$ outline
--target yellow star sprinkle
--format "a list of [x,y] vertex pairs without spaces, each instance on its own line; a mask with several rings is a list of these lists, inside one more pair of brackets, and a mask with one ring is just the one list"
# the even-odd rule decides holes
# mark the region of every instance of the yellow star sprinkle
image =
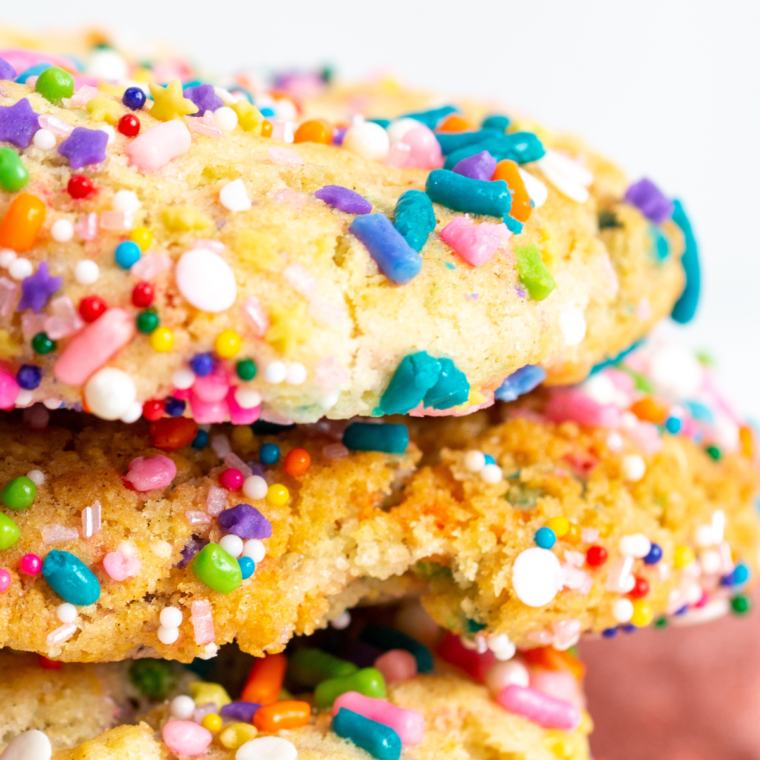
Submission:
[[487,401],[487,398],[480,391],[479,387],[474,386],[470,388],[468,399],[465,403],[454,407],[458,411],[463,411],[470,407],[479,405]]
[[165,88],[150,82],[149,87],[155,103],[150,110],[150,115],[158,120],[165,121],[181,118],[185,115],[197,113],[198,108],[191,100],[184,98],[180,79],[172,80]]
[[238,117],[238,123],[244,131],[252,131],[259,130],[263,122],[264,118],[257,108],[244,99],[242,99],[231,105]]
[[15,341],[7,330],[0,330],[0,360],[10,360],[22,354],[22,345]]
[[225,689],[219,684],[199,681],[189,684],[190,691],[196,706],[201,706],[213,702],[219,710],[232,701]]
[[307,321],[306,307],[305,303],[300,303],[291,310],[279,304],[273,304],[270,313],[271,326],[265,336],[265,340],[282,353],[289,356],[297,346],[307,340],[310,332]]
[[95,121],[107,122],[108,124],[115,125],[120,118],[122,109],[118,103],[105,97],[98,96],[88,101],[86,105],[87,110],[91,113],[92,117]]

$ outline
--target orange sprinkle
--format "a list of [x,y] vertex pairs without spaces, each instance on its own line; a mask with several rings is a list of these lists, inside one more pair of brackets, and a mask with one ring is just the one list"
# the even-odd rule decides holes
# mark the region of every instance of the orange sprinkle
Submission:
[[526,189],[522,178],[519,172],[519,168],[516,162],[508,159],[499,162],[496,167],[492,180],[502,180],[506,182],[512,194],[512,203],[509,215],[519,222],[526,222],[529,218],[532,212],[532,208],[529,195]]
[[309,120],[300,125],[295,132],[293,143],[299,143],[306,142],[319,143],[329,145],[332,141],[333,130],[327,123],[321,120]]
[[567,541],[571,543],[576,543],[580,542],[581,538],[581,528],[577,523],[570,521],[568,531],[564,538]]
[[473,129],[473,125],[461,116],[457,114],[452,114],[448,116],[437,126],[437,130],[441,132],[460,132]]
[[153,441],[153,445],[165,451],[177,450],[192,443],[198,432],[198,426],[195,421],[184,417],[164,418],[151,423],[149,430]]
[[307,701],[287,700],[260,707],[253,716],[253,724],[259,731],[271,733],[285,729],[295,729],[308,725],[311,714],[311,706]]
[[311,461],[310,453],[302,448],[293,448],[286,456],[284,462],[284,468],[286,473],[294,477],[300,477],[306,474],[310,467]]
[[38,198],[27,193],[22,193],[12,201],[0,226],[0,247],[9,248],[17,252],[24,252],[30,250],[35,244],[46,215],[45,204]]
[[268,705],[276,702],[282,687],[287,666],[287,658],[282,654],[275,654],[266,656],[257,660],[252,667],[240,699],[245,701]]
[[642,421],[660,424],[664,422],[668,414],[668,409],[662,403],[650,396],[637,400],[631,407],[631,411]]
[[537,667],[541,667],[550,670],[570,672],[578,681],[583,679],[585,672],[585,667],[582,662],[567,651],[559,651],[550,646],[545,646],[522,651],[521,653],[525,660],[531,665]]
[[272,123],[268,120],[265,119],[262,123],[261,128],[261,137],[271,137],[273,128]]
[[751,428],[747,426],[741,426],[739,430],[739,438],[742,454],[746,457],[752,459],[754,458],[756,449],[755,440],[755,436]]

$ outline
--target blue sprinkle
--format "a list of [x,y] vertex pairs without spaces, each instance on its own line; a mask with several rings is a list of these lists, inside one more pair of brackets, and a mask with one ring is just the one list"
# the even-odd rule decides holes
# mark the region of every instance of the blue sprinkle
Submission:
[[682,422],[680,418],[672,416],[667,418],[665,424],[665,428],[670,434],[675,435],[679,433],[682,426]]
[[25,84],[30,77],[37,76],[49,68],[51,68],[51,64],[43,63],[38,63],[27,68],[19,75],[17,77],[15,81],[18,83]]
[[538,547],[549,550],[556,544],[556,536],[553,530],[545,526],[538,529],[535,534],[534,537],[535,542]]
[[418,252],[413,249],[396,229],[387,217],[380,213],[362,215],[355,218],[348,230],[357,237],[364,245],[384,275],[397,284],[406,284],[419,274],[422,267],[422,259]]
[[196,436],[192,442],[191,447],[199,450],[205,448],[209,441],[209,433],[204,430],[198,430]]
[[267,465],[274,465],[280,460],[280,449],[278,445],[273,443],[264,443],[259,450],[259,458],[262,464]]
[[255,568],[255,564],[253,560],[249,557],[245,556],[241,556],[238,560],[238,562],[243,580],[247,579],[253,575]]
[[486,465],[493,464],[495,464],[495,460],[493,456],[489,454],[484,454],[484,460]]
[[618,364],[630,354],[642,345],[643,339],[634,343],[626,349],[622,351],[614,357],[605,360],[595,365],[591,370],[590,375],[593,375],[606,368]]
[[40,368],[35,365],[22,365],[18,371],[16,377],[16,381],[21,388],[27,390],[34,390],[40,385],[42,374]]
[[190,361],[190,366],[194,374],[199,377],[206,377],[214,371],[215,363],[213,356],[209,353],[203,353],[201,354],[196,354]]
[[649,231],[652,242],[652,253],[658,262],[663,262],[670,256],[670,247],[667,239],[658,227],[654,225],[650,225]]
[[457,368],[452,360],[447,358],[438,359],[440,366],[440,372],[436,384],[425,394],[423,401],[426,408],[432,408],[438,410],[448,409],[465,403],[469,399],[470,385],[465,374]]
[[399,760],[402,749],[402,743],[400,737],[393,729],[386,725],[372,720],[360,714],[341,707],[332,720],[332,729],[338,735],[365,750],[377,760]]
[[124,269],[129,270],[141,258],[141,249],[135,242],[128,240],[122,242],[116,247],[115,254],[115,259],[117,264]]
[[426,192],[433,202],[459,212],[487,215],[502,218],[508,214],[511,207],[511,195],[507,185],[503,180],[486,181],[469,178],[444,169],[438,169],[429,173],[426,185]]
[[275,116],[275,112],[272,108],[268,107],[264,107],[260,109],[260,114],[266,118],[270,118]]
[[602,631],[602,636],[606,638],[614,638],[617,634],[617,627],[613,627],[611,628],[607,628]]
[[681,324],[686,324],[694,318],[698,305],[701,286],[701,277],[698,245],[689,220],[683,206],[679,200],[674,200],[674,212],[672,218],[675,223],[682,231],[685,241],[685,250],[681,260],[686,276],[686,282],[684,290],[679,299],[676,303],[671,314],[673,320]]
[[131,110],[141,110],[147,99],[143,90],[138,87],[130,87],[125,90],[122,101],[125,106]]
[[53,549],[45,558],[42,568],[42,574],[56,593],[67,602],[77,606],[87,606],[93,604],[99,599],[101,591],[99,581],[89,568],[76,556],[68,552]]
[[628,623],[620,626],[620,629],[626,633],[630,634],[631,633],[635,632],[636,628],[636,626],[632,624]]
[[397,203],[394,211],[393,224],[396,229],[406,241],[411,248],[418,252],[422,250],[431,232],[435,229],[437,222],[431,200],[427,194],[418,190],[409,190],[402,194]]
[[186,401],[172,397],[168,397],[165,402],[165,411],[168,416],[173,417],[177,417],[182,416],[186,408]]
[[683,403],[693,418],[698,421],[707,423],[708,425],[714,424],[715,420],[712,410],[700,401],[692,400],[684,401]]
[[490,115],[484,118],[481,125],[482,128],[488,128],[497,130],[502,133],[504,133],[510,124],[510,119],[504,115],[494,114],[496,115]]
[[401,454],[405,453],[409,440],[408,432],[406,426],[401,424],[382,424],[354,422],[349,425],[344,432],[342,440],[344,446],[350,450],[359,451],[373,451],[394,454]]
[[382,414],[405,414],[416,407],[422,402],[429,390],[435,386],[441,371],[440,362],[432,357],[425,350],[404,357],[397,368],[388,386],[381,397],[377,413]]
[[731,574],[727,576],[728,583],[725,585],[738,586],[743,585],[749,581],[750,577],[750,569],[744,562],[738,562]]
[[447,105],[436,109],[419,112],[415,112],[406,114],[400,118],[411,118],[420,122],[429,128],[433,129],[450,114],[460,112],[457,107],[451,105]]
[[644,563],[648,565],[654,565],[658,563],[661,559],[663,554],[662,549],[659,545],[655,543],[651,543],[650,549],[647,555],[643,559]]
[[546,372],[542,367],[528,364],[517,370],[505,379],[501,386],[496,390],[494,395],[497,400],[506,401],[514,401],[520,396],[532,390],[545,380],[546,376]]

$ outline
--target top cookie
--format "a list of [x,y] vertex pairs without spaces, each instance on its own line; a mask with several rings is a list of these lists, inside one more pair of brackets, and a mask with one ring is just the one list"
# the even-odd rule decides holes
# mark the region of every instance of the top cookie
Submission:
[[[679,210],[647,180],[630,186],[620,171],[575,140],[535,131],[478,106],[433,108],[430,96],[403,92],[380,98],[335,88],[299,100],[297,83],[280,82],[287,97],[256,93],[254,106],[240,86],[235,93],[195,82],[183,91],[180,80],[150,87],[152,100],[130,81],[108,82],[64,71],[68,61],[19,51],[1,51],[0,75],[0,359],[0,409],[40,402],[81,406],[101,417],[126,421],[185,413],[200,422],[308,421],[385,413],[458,414],[475,410],[547,377],[550,382],[576,382],[595,364],[624,350],[671,311],[685,284],[681,259],[688,224]],[[129,76],[146,81],[167,76],[157,70],[131,69]],[[362,121],[358,111],[386,107],[386,119]],[[502,388],[506,379],[527,366],[525,373]],[[413,120],[399,119],[414,104]]]

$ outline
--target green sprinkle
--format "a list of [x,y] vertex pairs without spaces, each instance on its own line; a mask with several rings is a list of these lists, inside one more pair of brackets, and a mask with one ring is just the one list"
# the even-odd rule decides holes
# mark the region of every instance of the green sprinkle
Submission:
[[35,85],[35,90],[52,103],[60,103],[63,98],[69,98],[73,95],[75,83],[72,75],[60,68],[56,67],[50,67],[40,74]]
[[606,229],[619,228],[622,226],[619,221],[614,211],[606,210],[602,210],[598,216],[598,225],[600,230]]
[[696,357],[700,364],[712,368],[717,368],[717,361],[714,355],[710,352],[706,350],[697,350],[696,353]]
[[721,451],[716,445],[711,445],[706,448],[706,453],[715,461],[719,461],[722,455]]
[[540,252],[534,243],[527,246],[519,246],[515,248],[516,266],[519,279],[528,291],[532,299],[541,301],[548,297],[552,291],[556,288],[556,284],[542,260]]
[[319,709],[324,709],[331,706],[340,695],[349,691],[355,691],[366,696],[376,698],[386,698],[386,688],[383,676],[375,667],[367,667],[347,676],[333,678],[322,681],[315,689],[314,696],[316,704]]
[[147,310],[139,313],[136,320],[137,329],[144,334],[148,334],[154,331],[159,325],[159,318],[156,312],[152,310]]
[[236,366],[236,373],[239,378],[244,381],[249,381],[255,379],[257,372],[257,368],[255,363],[250,359],[245,359],[238,362]]
[[744,595],[739,595],[731,599],[731,607],[734,613],[738,615],[743,615],[748,613],[751,608],[751,603],[749,597]]
[[487,625],[483,623],[480,623],[475,620],[467,618],[466,621],[466,626],[467,632],[471,634],[475,634],[485,629]]
[[16,192],[25,186],[29,179],[29,173],[17,153],[13,150],[9,148],[0,148],[0,187],[7,192]]
[[133,662],[129,669],[129,676],[132,683],[140,692],[144,696],[154,700],[164,700],[172,690],[176,681],[170,666],[167,662],[156,659],[141,659]]
[[210,543],[203,548],[196,556],[192,563],[192,569],[197,578],[209,587],[220,593],[227,594],[238,588],[242,582],[242,575],[239,563],[218,544]]
[[646,394],[650,394],[654,393],[654,387],[650,381],[646,377],[623,364],[616,364],[615,368],[628,374],[634,381],[636,390]]
[[35,352],[42,355],[48,354],[54,351],[57,345],[55,341],[51,340],[46,333],[42,332],[34,336],[32,340],[32,347]]
[[321,682],[328,679],[353,675],[359,670],[354,663],[338,658],[321,650],[313,648],[306,648],[296,651],[288,660],[288,673],[296,682],[312,689]]
[[20,530],[17,524],[4,514],[0,513],[0,551],[5,550],[11,547],[17,542],[20,537]]
[[32,504],[36,495],[36,486],[32,480],[25,476],[21,476],[7,483],[0,492],[0,501],[5,507],[15,510],[23,510],[29,508]]
[[667,627],[668,623],[668,622],[667,618],[663,616],[663,617],[658,618],[654,623],[654,627],[659,629],[663,629]]

